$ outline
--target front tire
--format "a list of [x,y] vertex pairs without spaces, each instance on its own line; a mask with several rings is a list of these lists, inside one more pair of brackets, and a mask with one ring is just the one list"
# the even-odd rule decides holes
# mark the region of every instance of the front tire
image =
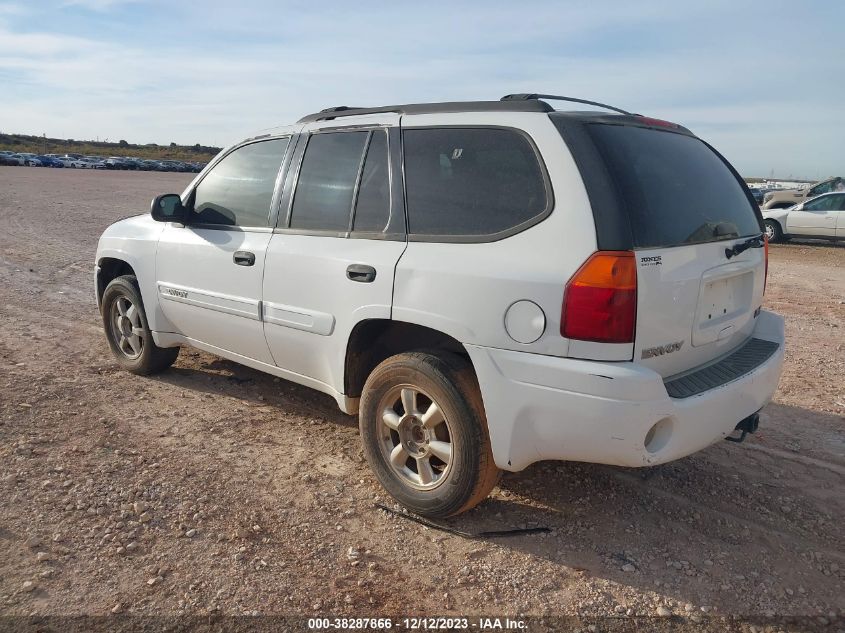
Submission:
[[766,234],[770,243],[777,243],[783,241],[783,233],[779,223],[773,220],[764,220]]
[[436,518],[452,516],[470,509],[486,498],[499,479],[500,471],[494,464],[480,392],[470,364],[456,355],[413,352],[390,357],[379,365],[366,380],[360,404],[359,423],[365,455],[376,477],[390,495],[415,513]]
[[150,375],[163,371],[173,364],[179,353],[179,347],[161,348],[155,344],[148,324],[136,278],[132,275],[126,275],[113,279],[104,290],[102,301],[102,315],[104,328],[109,345],[119,365],[129,372],[140,375]]

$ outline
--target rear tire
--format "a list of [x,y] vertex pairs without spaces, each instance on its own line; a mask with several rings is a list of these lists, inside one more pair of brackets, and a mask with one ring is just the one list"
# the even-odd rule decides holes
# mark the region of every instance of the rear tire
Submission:
[[764,221],[766,233],[768,237],[769,242],[776,243],[783,241],[783,233],[779,223],[773,220],[767,220]]
[[366,381],[360,403],[359,422],[365,456],[377,479],[392,497],[417,514],[438,518],[452,516],[470,509],[486,498],[499,479],[500,472],[494,463],[480,391],[470,364],[455,354],[412,352],[390,357],[375,368]]
[[173,364],[179,353],[179,347],[165,348],[158,347],[154,341],[149,327],[136,277],[132,275],[126,275],[113,279],[104,290],[102,301],[102,315],[104,328],[109,345],[119,365],[129,372],[140,375],[149,375],[161,372]]

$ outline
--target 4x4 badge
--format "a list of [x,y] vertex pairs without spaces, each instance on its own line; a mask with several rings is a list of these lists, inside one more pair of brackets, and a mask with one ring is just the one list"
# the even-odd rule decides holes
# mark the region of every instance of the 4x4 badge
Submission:
[[644,359],[660,356],[678,351],[683,345],[683,341],[676,342],[650,348],[646,348],[642,350],[641,358]]

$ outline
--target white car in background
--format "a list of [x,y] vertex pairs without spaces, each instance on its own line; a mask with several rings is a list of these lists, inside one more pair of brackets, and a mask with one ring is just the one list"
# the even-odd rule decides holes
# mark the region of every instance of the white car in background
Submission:
[[81,157],[74,166],[89,169],[106,169],[106,165],[102,159],[87,157]]
[[65,168],[84,168],[85,165],[81,158],[79,157],[68,155],[62,155],[57,157],[57,160],[61,161]]
[[779,242],[793,237],[800,238],[839,240],[845,240],[845,190],[820,195],[807,201],[785,209],[771,209],[762,211],[767,236],[770,242]]

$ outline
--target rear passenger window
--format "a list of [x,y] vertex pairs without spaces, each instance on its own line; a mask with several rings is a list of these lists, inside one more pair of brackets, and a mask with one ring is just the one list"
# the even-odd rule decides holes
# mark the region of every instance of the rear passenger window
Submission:
[[388,156],[387,135],[383,130],[374,131],[369,144],[359,187],[353,226],[353,231],[362,232],[383,232],[388,224],[390,213],[390,186],[388,168]]
[[544,175],[534,148],[525,136],[513,130],[492,128],[432,128],[404,130],[403,137],[407,204],[410,232],[417,235],[436,236],[489,236],[515,228],[543,215],[549,207]]
[[195,189],[191,223],[247,227],[267,227],[270,207],[278,174],[289,140],[283,138],[244,145],[230,153],[214,166]]
[[368,132],[354,132],[321,133],[310,136],[302,164],[292,206],[290,228],[305,230],[318,230],[344,232],[349,229],[354,189]]

